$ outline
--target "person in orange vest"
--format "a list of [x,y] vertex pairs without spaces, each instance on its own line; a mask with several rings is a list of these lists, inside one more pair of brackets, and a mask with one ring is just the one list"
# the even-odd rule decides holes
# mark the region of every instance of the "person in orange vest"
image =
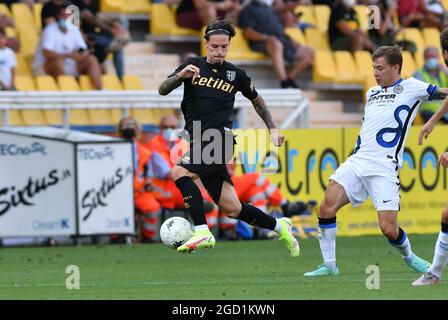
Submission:
[[[146,147],[150,150],[159,154],[165,159],[171,168],[174,166],[183,154],[182,141],[179,141],[174,133],[177,128],[178,130],[178,121],[176,117],[172,115],[167,115],[162,118],[159,125],[159,133],[146,144]],[[162,208],[171,209],[185,209],[183,197],[179,190],[172,179],[168,177],[165,179],[153,179],[153,183],[159,187],[165,193],[159,192],[158,200]],[[212,230],[217,226],[218,220],[218,208],[213,202],[213,201],[199,180],[198,179],[197,183],[202,195],[204,199],[204,206],[208,226]]]
[[138,211],[142,216],[142,222],[141,231],[144,242],[151,242],[160,240],[158,235],[160,220],[161,206],[158,200],[157,186],[153,184],[152,179],[166,179],[169,175],[171,168],[162,156],[156,152],[148,149],[138,141],[141,131],[139,124],[133,117],[126,117],[121,120],[118,126],[118,130],[121,137],[133,141],[134,163],[134,204]]
[[[314,200],[307,203],[301,201],[291,202],[284,198],[280,190],[277,186],[264,176],[257,172],[245,173],[239,176],[235,175],[236,163],[234,162],[227,165],[227,169],[232,179],[237,195],[241,202],[246,203],[250,203],[265,212],[268,212],[268,207],[280,207],[284,216],[287,217],[291,217],[295,215],[301,215],[308,212],[314,206],[317,204]],[[229,218],[221,213],[219,217],[220,225],[220,230],[222,230],[226,233],[232,235],[232,231],[235,227],[237,220]]]

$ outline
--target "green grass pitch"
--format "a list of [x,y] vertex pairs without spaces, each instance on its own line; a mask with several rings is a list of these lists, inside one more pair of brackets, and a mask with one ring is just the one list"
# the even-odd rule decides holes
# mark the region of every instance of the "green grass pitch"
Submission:
[[[280,299],[285,300],[308,299],[448,299],[448,280],[443,279],[439,286],[413,288],[410,283],[419,276],[405,265],[394,248],[389,245],[384,237],[377,236],[361,237],[341,237],[337,239],[337,251],[338,263],[341,273],[340,277],[304,278],[303,273],[311,270],[322,261],[317,239],[306,239],[301,241],[302,255],[297,259],[291,259],[282,242],[275,240],[227,242],[218,242],[215,249],[189,254],[181,254],[160,244],[126,245],[36,248],[5,248],[0,251],[0,299],[192,299]],[[411,235],[410,239],[415,253],[432,262],[436,235]],[[370,290],[366,288],[366,268],[370,265],[378,265],[380,270],[380,290]],[[80,273],[80,290],[68,290],[65,283],[68,276],[65,272],[68,265],[78,265]]]

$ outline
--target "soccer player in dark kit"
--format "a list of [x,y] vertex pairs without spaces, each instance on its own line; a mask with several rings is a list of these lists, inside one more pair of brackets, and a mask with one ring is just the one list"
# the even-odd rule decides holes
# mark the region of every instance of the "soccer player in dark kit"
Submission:
[[[276,146],[282,146],[285,137],[278,133],[266,104],[251,83],[251,80],[244,71],[225,60],[235,29],[226,21],[220,20],[210,23],[206,28],[204,37],[206,41],[207,56],[190,58],[178,67],[159,87],[159,94],[166,95],[184,83],[184,95],[181,107],[186,123],[185,128],[190,136],[190,148],[172,170],[172,177],[183,196],[185,205],[194,223],[194,232],[192,237],[185,243],[176,249],[180,252],[190,252],[205,248],[213,248],[216,242],[207,225],[201,193],[194,180],[199,178],[218,206],[229,217],[239,219],[257,227],[275,230],[279,235],[279,239],[284,241],[292,257],[298,257],[300,253],[299,242],[292,236],[291,221],[287,218],[276,219],[253,206],[240,203],[225,165],[233,159],[235,139],[231,130],[232,124],[230,117],[234,106],[235,96],[238,90],[250,101],[261,118],[269,129],[270,141]],[[209,150],[213,150],[213,157],[205,155]]]

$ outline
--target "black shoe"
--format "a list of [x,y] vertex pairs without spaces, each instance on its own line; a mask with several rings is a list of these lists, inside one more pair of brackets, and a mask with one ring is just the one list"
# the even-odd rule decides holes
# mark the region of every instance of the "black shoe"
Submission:
[[288,77],[288,79],[281,81],[281,88],[293,88],[298,89],[299,87],[296,82],[292,79],[289,79]]
[[308,205],[301,201],[292,202],[292,203],[288,201],[287,203],[281,206],[283,213],[285,217],[290,217],[296,215],[301,215],[306,213],[308,208]]

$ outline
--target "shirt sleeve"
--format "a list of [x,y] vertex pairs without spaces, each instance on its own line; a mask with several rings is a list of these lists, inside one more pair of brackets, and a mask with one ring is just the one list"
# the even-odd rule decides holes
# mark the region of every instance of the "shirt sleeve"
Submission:
[[165,179],[171,170],[170,166],[168,164],[164,158],[159,154],[157,152],[153,152],[152,156],[150,159],[150,166],[152,170],[152,174],[157,178],[161,179]]
[[76,34],[75,32],[76,41],[76,45],[78,49],[82,48],[83,49],[87,49],[87,46],[81,33],[79,30],[75,30]]
[[10,59],[9,57],[8,62],[8,67],[13,68],[17,66],[17,63],[15,54],[13,50],[9,50]]
[[247,76],[246,72],[242,71],[241,76],[240,86],[239,89],[243,95],[244,96],[251,101],[258,97],[258,93],[255,88],[253,84],[251,82],[251,77]]
[[416,97],[422,99],[430,101],[432,100],[435,93],[437,92],[438,88],[436,85],[431,84],[415,79],[415,89],[414,91],[416,95]]
[[51,51],[55,51],[55,43],[52,39],[51,33],[49,28],[47,26],[42,33],[42,49],[48,50]]

